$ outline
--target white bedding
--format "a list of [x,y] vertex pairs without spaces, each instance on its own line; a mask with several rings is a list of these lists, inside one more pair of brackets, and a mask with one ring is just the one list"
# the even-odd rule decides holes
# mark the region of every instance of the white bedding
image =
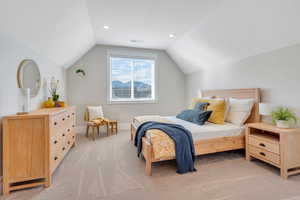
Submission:
[[[156,119],[160,119],[157,121],[162,121],[170,123],[174,123],[182,125],[192,133],[193,139],[195,141],[203,139],[209,139],[221,137],[232,136],[237,136],[243,134],[244,134],[244,126],[240,126],[230,123],[226,123],[223,125],[215,124],[207,122],[203,125],[202,126],[186,121],[179,119],[174,116],[161,117],[155,116]],[[142,123],[149,120],[144,120],[140,121],[139,119],[135,119],[134,122],[135,126],[137,127]],[[146,136],[150,141],[151,139],[150,134],[146,134]]]

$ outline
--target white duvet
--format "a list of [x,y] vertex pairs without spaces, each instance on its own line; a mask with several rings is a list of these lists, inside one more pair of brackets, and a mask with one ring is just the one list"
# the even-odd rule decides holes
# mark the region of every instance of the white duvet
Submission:
[[[165,117],[159,116],[147,116],[149,117],[135,118],[134,123],[136,127],[137,127],[142,123],[146,121],[158,121],[172,123],[179,124],[183,126],[187,129],[192,133],[193,139],[195,141],[203,139],[209,139],[221,137],[232,136],[237,136],[243,134],[244,134],[244,126],[240,126],[230,123],[226,123],[222,125],[206,122],[205,125],[199,125],[186,121],[179,119],[174,116],[169,116]],[[148,139],[152,140],[151,139],[149,134],[146,134]]]

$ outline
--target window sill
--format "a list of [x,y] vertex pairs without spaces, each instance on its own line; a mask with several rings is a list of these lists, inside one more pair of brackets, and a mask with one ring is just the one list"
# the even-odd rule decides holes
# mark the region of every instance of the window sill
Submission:
[[108,104],[114,105],[115,104],[154,104],[158,103],[158,100],[142,100],[138,101],[140,100],[134,101],[110,101],[109,99]]

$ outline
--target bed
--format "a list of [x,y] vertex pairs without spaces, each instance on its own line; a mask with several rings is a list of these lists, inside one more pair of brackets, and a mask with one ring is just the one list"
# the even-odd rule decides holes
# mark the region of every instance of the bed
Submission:
[[[131,141],[135,136],[136,130],[139,125],[145,121],[152,120],[161,122],[174,123],[180,124],[191,131],[193,137],[196,155],[201,155],[232,150],[243,149],[245,148],[245,138],[244,134],[245,130],[244,126],[238,126],[233,124],[227,123],[220,125],[210,123],[206,123],[203,127],[192,123],[181,120],[173,116],[167,116],[165,117],[156,115],[154,116],[149,116],[140,118],[135,116],[131,125]],[[146,174],[150,176],[152,173],[152,163],[167,160],[175,159],[175,153],[174,142],[165,134],[161,131],[157,130],[149,130],[143,138],[142,153],[146,161]],[[257,88],[251,88],[249,89],[238,89],[216,90],[208,90],[202,91],[202,97],[209,97],[228,98],[230,97],[238,99],[247,99],[252,98],[255,102],[252,109],[251,114],[247,120],[246,123],[260,122],[260,116],[258,110],[258,104],[260,101],[260,90]]]

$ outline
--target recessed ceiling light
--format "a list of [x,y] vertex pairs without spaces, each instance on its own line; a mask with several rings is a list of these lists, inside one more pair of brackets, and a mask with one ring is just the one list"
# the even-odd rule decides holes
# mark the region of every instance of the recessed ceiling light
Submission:
[[141,40],[133,40],[135,39],[129,41],[132,43],[141,43],[145,41]]
[[171,38],[175,38],[175,35],[173,34],[169,34],[170,39]]
[[106,30],[108,30],[110,27],[106,25],[105,25],[102,27]]

